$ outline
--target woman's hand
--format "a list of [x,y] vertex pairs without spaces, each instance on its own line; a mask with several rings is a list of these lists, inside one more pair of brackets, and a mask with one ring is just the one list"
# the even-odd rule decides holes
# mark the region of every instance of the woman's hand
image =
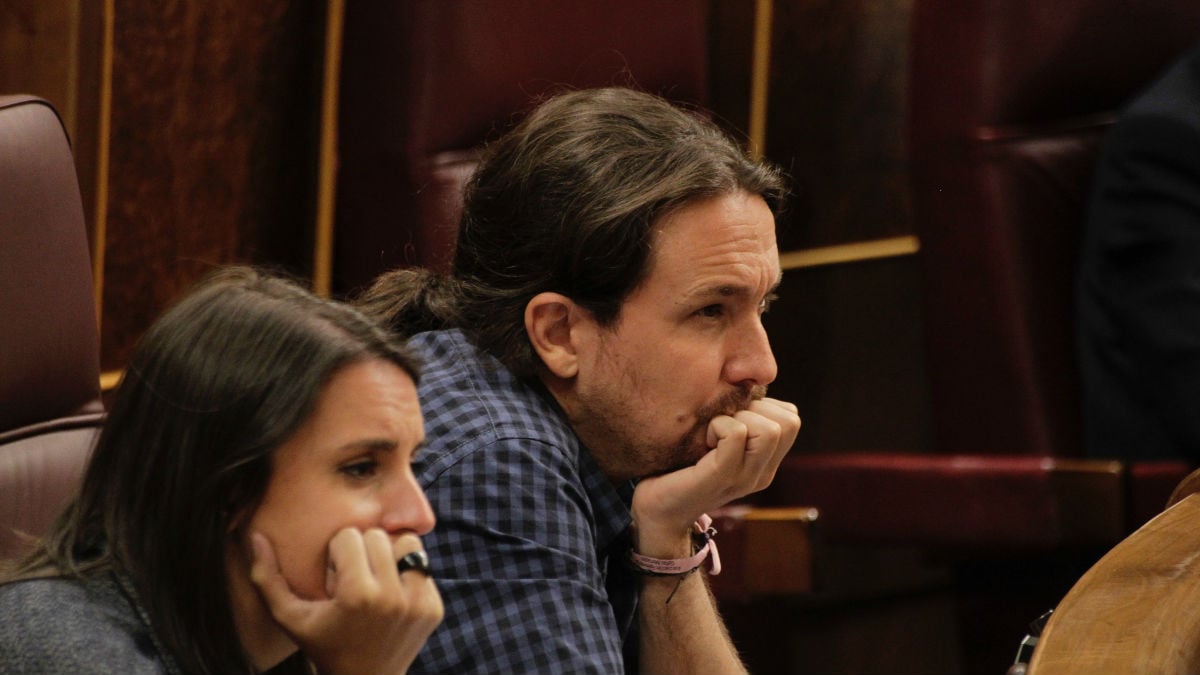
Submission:
[[291,636],[303,653],[315,663],[321,673],[336,675],[394,675],[405,673],[430,634],[442,620],[444,608],[433,580],[417,569],[399,573],[396,560],[421,548],[419,537],[405,533],[393,544],[384,530],[344,528],[329,543],[330,568],[326,583],[328,599],[310,600],[297,596],[283,577],[271,543],[260,533],[251,534],[255,557],[250,574],[277,623]]

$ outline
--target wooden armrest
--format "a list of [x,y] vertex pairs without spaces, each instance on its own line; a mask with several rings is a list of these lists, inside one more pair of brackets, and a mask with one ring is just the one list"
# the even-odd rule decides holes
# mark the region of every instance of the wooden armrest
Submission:
[[1165,675],[1200,672],[1200,577],[1200,494],[1189,493],[1113,548],[1081,578],[1058,605],[1036,646],[1028,672],[1032,675],[1078,675],[1097,673],[1156,673]]
[[1200,491],[1200,468],[1188,474],[1174,489],[1169,498],[1167,505],[1168,508],[1182,501],[1186,498]]

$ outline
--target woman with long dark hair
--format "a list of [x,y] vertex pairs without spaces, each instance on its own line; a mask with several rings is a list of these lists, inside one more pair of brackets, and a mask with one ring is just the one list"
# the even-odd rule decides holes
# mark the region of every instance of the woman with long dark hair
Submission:
[[218,272],[160,318],[141,340],[116,394],[78,494],[33,554],[0,572],[0,673],[335,673],[339,675],[404,673],[444,611],[418,537],[432,529],[435,518],[409,466],[424,437],[413,359],[392,336],[349,306],[315,297],[292,282],[243,267]]

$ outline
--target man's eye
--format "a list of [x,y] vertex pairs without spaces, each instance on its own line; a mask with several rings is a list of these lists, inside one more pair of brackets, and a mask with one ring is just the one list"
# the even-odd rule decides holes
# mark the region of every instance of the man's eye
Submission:
[[724,307],[719,304],[715,304],[706,306],[698,310],[697,314],[704,317],[713,318],[722,316],[724,312]]
[[372,476],[377,472],[378,464],[373,460],[363,460],[344,465],[339,470],[343,473],[354,478],[367,478]]

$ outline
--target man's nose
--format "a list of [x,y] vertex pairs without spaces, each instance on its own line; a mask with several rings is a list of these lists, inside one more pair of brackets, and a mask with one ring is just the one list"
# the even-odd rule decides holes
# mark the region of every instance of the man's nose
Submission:
[[773,382],[777,375],[777,364],[770,346],[766,331],[759,317],[755,317],[737,336],[726,365],[726,380],[735,384],[747,383],[751,385],[764,386]]

